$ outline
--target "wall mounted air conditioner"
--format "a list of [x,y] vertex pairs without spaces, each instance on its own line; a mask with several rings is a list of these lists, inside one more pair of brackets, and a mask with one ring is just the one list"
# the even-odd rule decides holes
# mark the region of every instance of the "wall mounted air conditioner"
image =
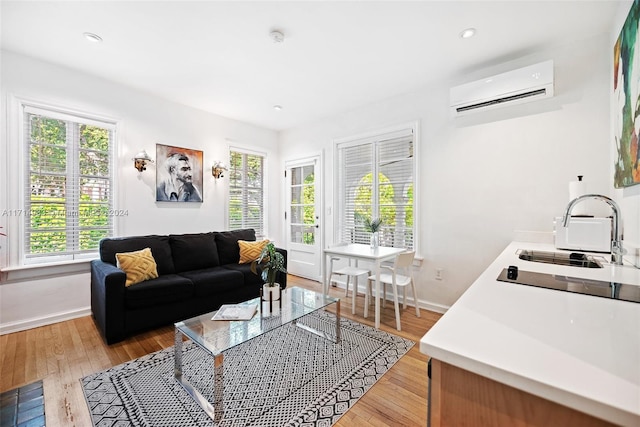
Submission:
[[458,86],[450,88],[450,105],[452,114],[456,117],[472,113],[510,105],[519,104],[554,96],[554,79],[553,60],[543,62],[517,69]]

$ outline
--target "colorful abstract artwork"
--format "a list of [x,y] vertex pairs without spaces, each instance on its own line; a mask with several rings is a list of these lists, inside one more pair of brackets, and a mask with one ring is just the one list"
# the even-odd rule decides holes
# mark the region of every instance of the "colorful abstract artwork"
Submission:
[[615,115],[614,128],[617,153],[615,163],[614,182],[615,188],[620,188],[640,184],[640,154],[639,145],[640,123],[640,48],[638,37],[638,32],[640,12],[639,0],[634,0],[616,43],[614,47],[614,103]]

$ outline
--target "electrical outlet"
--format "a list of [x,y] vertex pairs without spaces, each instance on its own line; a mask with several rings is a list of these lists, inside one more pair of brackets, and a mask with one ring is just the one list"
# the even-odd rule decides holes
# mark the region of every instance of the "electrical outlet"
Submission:
[[438,280],[443,280],[443,269],[441,268],[436,268],[435,273],[435,279]]

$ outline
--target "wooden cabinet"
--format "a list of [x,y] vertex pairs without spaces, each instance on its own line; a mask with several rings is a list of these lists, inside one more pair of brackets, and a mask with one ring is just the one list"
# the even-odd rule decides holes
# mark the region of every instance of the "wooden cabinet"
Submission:
[[432,427],[448,426],[497,427],[516,427],[525,426],[548,427],[552,426],[571,427],[595,427],[614,426],[612,424],[589,415],[473,373],[435,359],[431,359],[431,373],[430,390],[431,400],[430,414]]

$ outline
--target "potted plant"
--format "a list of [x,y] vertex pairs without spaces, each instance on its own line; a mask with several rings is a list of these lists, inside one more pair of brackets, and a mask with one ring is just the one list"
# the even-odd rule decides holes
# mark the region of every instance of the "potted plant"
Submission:
[[251,263],[251,271],[255,274],[260,274],[260,275],[264,282],[263,289],[263,298],[267,299],[269,293],[271,300],[278,300],[280,296],[280,285],[275,282],[276,278],[278,272],[286,273],[286,269],[284,267],[284,258],[282,254],[276,251],[275,245],[273,243],[269,242],[262,250],[258,258]]
[[381,218],[377,218],[373,219],[369,217],[363,217],[363,224],[366,231],[372,233],[371,238],[370,244],[372,249],[377,249],[379,245],[379,240],[378,233],[382,226],[383,222]]

